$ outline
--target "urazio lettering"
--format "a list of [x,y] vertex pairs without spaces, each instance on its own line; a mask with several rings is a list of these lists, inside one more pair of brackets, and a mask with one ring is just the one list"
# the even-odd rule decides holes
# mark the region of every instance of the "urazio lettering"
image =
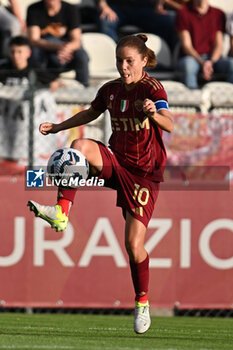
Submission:
[[[105,217],[100,217],[96,221],[89,238],[82,252],[77,265],[81,267],[88,267],[93,257],[112,257],[117,267],[124,268],[128,265],[123,253],[123,249],[119,244],[113,228],[109,219]],[[66,248],[72,244],[74,237],[73,225],[69,223],[67,229],[63,232],[63,236],[58,240],[47,240],[45,237],[45,230],[48,226],[47,223],[35,217],[33,228],[34,239],[33,250],[33,259],[32,264],[35,266],[45,266],[45,256],[48,251],[52,252],[59,263],[64,266],[70,267],[76,264],[67,252]],[[221,230],[230,230],[233,234],[233,220],[225,218],[210,221],[201,231],[199,237],[198,249],[201,257],[205,262],[209,266],[216,269],[224,270],[233,268],[233,256],[225,259],[217,257],[211,249],[210,242],[216,231]],[[6,267],[15,265],[20,262],[26,252],[25,225],[25,217],[15,217],[14,222],[14,237],[12,251],[8,256],[0,256],[0,267]],[[179,265],[181,269],[186,269],[190,268],[192,264],[191,257],[191,236],[192,232],[190,219],[185,218],[180,220],[180,228],[178,244],[179,254]],[[173,223],[173,219],[158,219],[152,218],[149,224],[149,229],[154,230],[152,234],[145,245],[150,255],[165,236],[168,241]],[[151,268],[161,268],[168,269],[172,267],[173,261],[171,257],[161,258],[155,258],[151,257]],[[103,235],[107,243],[105,246],[101,246],[99,243]]]

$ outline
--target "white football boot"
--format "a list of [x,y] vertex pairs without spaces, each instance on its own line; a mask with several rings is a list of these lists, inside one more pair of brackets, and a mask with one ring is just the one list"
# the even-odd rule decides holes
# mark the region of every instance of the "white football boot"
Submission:
[[30,200],[27,204],[30,208],[30,210],[34,212],[36,217],[39,217],[48,222],[51,226],[51,227],[56,229],[56,232],[60,231],[64,231],[66,229],[68,222],[68,218],[63,212],[62,214],[62,209],[60,205],[50,206],[45,206]]
[[143,303],[136,302],[135,306],[134,325],[134,331],[139,334],[145,333],[149,328],[151,324],[151,322],[149,310],[149,304],[148,302],[143,304]]

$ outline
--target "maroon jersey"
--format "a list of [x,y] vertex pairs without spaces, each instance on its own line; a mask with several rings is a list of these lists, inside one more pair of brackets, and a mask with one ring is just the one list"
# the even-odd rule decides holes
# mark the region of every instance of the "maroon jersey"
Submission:
[[145,177],[154,181],[163,181],[163,171],[166,161],[166,153],[162,138],[162,130],[149,118],[145,114],[142,109],[143,101],[148,98],[155,102],[159,100],[167,100],[167,95],[161,83],[153,78],[149,77],[147,73],[144,73],[142,78],[131,91],[126,90],[125,86],[121,79],[117,79],[109,82],[101,87],[95,99],[91,104],[94,110],[102,112],[108,109],[110,113],[112,129],[112,134],[109,141],[110,148],[114,153],[119,163],[133,173]]

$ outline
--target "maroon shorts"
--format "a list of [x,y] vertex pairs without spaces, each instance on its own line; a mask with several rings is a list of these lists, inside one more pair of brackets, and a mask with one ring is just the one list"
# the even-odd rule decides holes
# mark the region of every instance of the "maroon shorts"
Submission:
[[99,177],[105,180],[105,186],[117,190],[117,205],[123,209],[123,216],[128,211],[131,215],[143,223],[147,227],[152,215],[159,191],[159,182],[153,182],[140,176],[131,173],[131,172],[120,165],[114,154],[110,149],[100,142],[98,142],[103,161],[103,169]]

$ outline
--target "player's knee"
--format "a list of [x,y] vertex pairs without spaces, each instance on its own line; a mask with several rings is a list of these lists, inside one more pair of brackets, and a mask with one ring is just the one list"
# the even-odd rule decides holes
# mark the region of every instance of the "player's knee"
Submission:
[[78,150],[83,154],[86,155],[88,148],[88,140],[86,139],[80,139],[82,138],[74,140],[71,144],[71,148],[74,148]]
[[128,239],[125,243],[125,247],[127,252],[130,259],[130,260],[135,261],[136,261],[141,249],[140,245],[139,244],[136,240],[134,240],[128,241]]

